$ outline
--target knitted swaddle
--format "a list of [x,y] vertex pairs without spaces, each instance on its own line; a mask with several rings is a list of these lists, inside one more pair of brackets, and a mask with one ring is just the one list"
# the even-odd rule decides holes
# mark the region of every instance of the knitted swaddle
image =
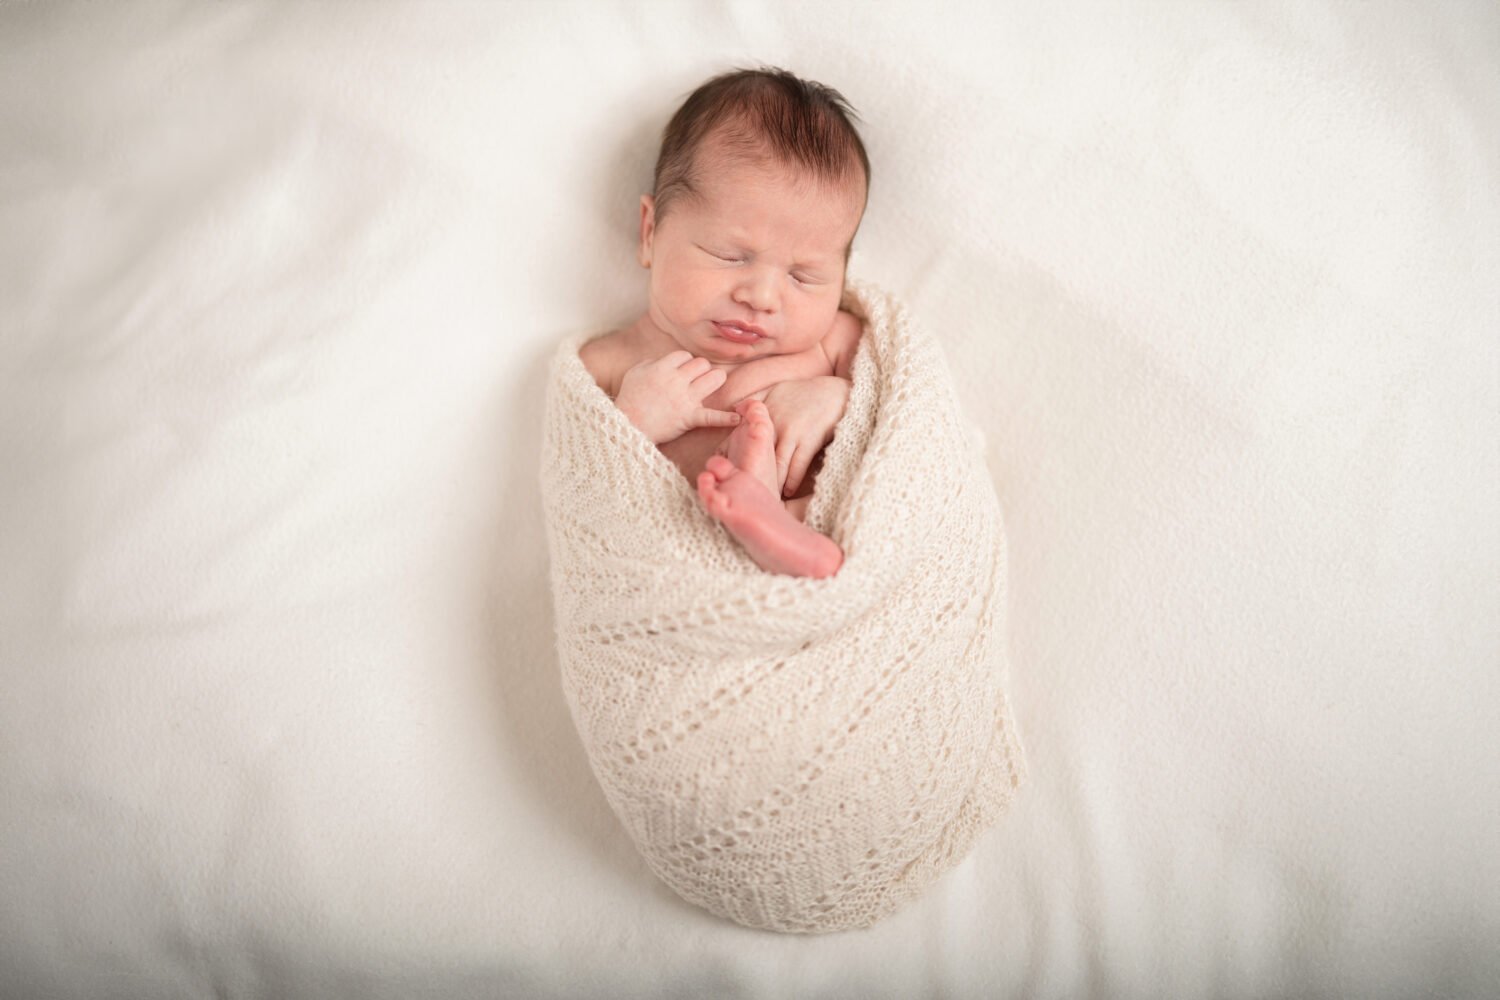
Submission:
[[692,484],[599,390],[578,357],[582,336],[564,342],[553,363],[546,410],[542,477],[563,688],[577,729],[604,795],[652,870],[686,900],[751,927],[818,933],[870,925],[957,864],[1007,805],[1024,769],[1003,689],[1004,548],[998,504],[977,442],[963,422],[942,355],[893,298],[868,285],[849,282],[844,306],[866,320],[846,410],[827,449],[805,522],[842,546],[846,558],[837,575],[821,581],[766,573],[703,509]]

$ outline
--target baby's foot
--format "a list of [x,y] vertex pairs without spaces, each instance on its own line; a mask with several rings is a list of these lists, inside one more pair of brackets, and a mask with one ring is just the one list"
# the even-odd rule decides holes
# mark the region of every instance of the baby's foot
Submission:
[[737,466],[724,456],[712,455],[697,480],[698,491],[707,511],[725,526],[761,568],[773,573],[820,578],[834,575],[843,563],[843,553],[836,543],[801,523],[787,511],[782,501],[755,476]]
[[726,440],[723,453],[735,467],[759,480],[773,496],[779,497],[781,492],[775,453],[775,431],[767,407],[760,400],[748,399],[740,402],[734,409],[742,418]]

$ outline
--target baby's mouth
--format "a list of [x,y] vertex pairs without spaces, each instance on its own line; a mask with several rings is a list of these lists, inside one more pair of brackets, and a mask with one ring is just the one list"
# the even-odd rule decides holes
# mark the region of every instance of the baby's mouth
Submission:
[[753,344],[764,337],[762,332],[756,329],[743,326],[739,324],[714,321],[713,326],[723,338],[735,343],[746,344]]

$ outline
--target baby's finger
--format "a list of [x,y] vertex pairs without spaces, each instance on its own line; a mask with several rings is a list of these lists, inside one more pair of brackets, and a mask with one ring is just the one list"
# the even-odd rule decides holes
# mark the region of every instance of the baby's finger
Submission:
[[729,411],[718,410],[709,408],[699,408],[688,418],[692,427],[728,427],[737,425],[741,419],[739,414]]
[[783,483],[783,495],[788,495],[788,491],[792,486],[789,476],[795,461],[796,449],[795,440],[785,439],[786,444],[779,442],[776,451],[777,474],[778,482]]
[[658,359],[658,364],[675,368],[679,367],[686,362],[693,359],[693,355],[686,350],[680,350],[669,353]]
[[686,360],[681,361],[677,366],[680,372],[691,376],[695,376],[711,368],[711,363],[705,358],[688,354]]
[[700,393],[699,399],[706,396],[722,386],[727,379],[727,373],[722,369],[710,369],[694,377],[690,383],[695,392]]
[[810,465],[810,453],[805,449],[799,449],[793,455],[789,463],[783,491],[784,496],[793,496],[800,487]]

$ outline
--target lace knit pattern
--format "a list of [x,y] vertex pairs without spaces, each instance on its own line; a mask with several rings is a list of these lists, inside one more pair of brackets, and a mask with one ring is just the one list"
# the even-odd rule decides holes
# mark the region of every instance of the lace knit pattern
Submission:
[[686,900],[751,927],[788,932],[826,932],[868,926],[908,901],[967,854],[977,836],[998,817],[1023,779],[1024,764],[1002,687],[1005,553],[998,502],[937,347],[895,300],[872,286],[850,281],[844,306],[866,320],[848,407],[825,454],[806,522],[841,544],[846,562],[832,579],[814,580],[765,573],[704,510],[690,483],[601,393],[577,356],[584,337],[569,338],[556,353],[549,384],[542,477],[563,688],[572,716],[604,795],[652,870]]

